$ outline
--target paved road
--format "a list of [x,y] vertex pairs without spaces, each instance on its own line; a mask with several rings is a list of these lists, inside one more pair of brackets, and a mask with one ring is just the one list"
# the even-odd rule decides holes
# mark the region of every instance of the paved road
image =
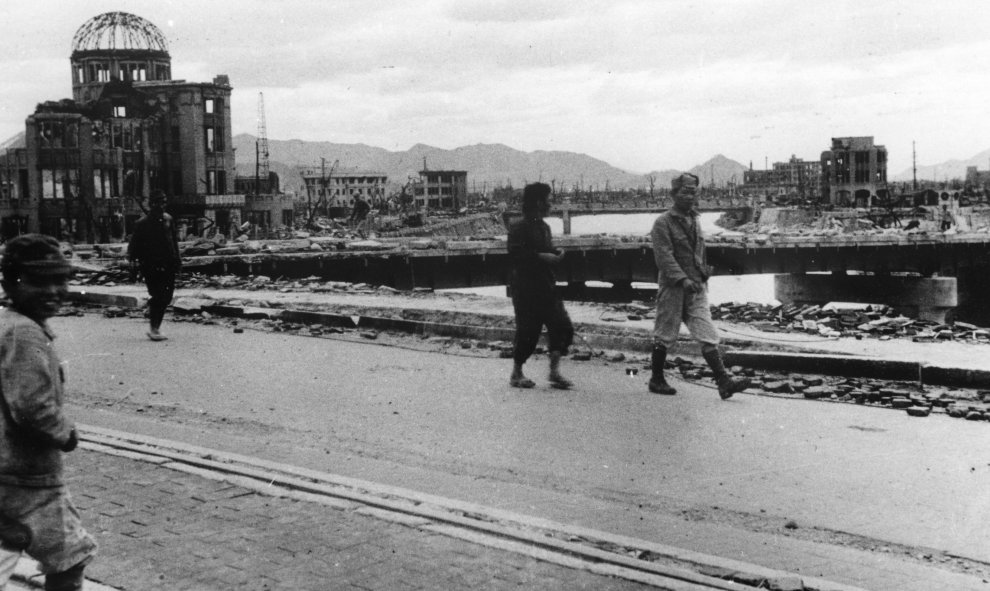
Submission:
[[626,363],[568,363],[566,368],[579,386],[566,393],[545,387],[545,358],[530,363],[538,388],[526,392],[507,387],[508,361],[453,346],[456,355],[386,347],[359,337],[350,342],[183,323],[167,324],[172,340],[153,344],[144,337],[142,321],[91,316],[54,319],[78,418],[87,423],[146,433],[468,501],[530,515],[876,589],[984,588],[980,579],[932,564],[951,560],[945,552],[967,557],[963,564],[977,571],[990,554],[984,526],[990,514],[985,492],[990,484],[989,429],[986,424],[936,417],[917,419],[889,410],[741,395],[724,403],[712,389],[683,383],[676,398],[646,395],[642,376],[625,377]]

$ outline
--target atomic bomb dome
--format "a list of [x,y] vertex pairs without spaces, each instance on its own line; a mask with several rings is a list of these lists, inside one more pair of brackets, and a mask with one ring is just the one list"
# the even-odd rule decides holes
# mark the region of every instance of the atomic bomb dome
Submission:
[[[26,117],[22,145],[0,149],[0,240],[28,232],[41,232],[63,240],[92,244],[124,241],[143,212],[142,203],[154,191],[162,190],[169,196],[170,212],[181,235],[199,235],[213,225],[226,236],[250,219],[273,229],[280,218],[287,226],[293,219],[293,202],[264,195],[248,203],[245,195],[233,192],[237,178],[232,132],[230,79],[221,73],[208,83],[173,79],[168,41],[160,29],[146,19],[124,12],[108,12],[86,20],[72,38],[71,64],[72,98],[38,102],[34,112]],[[254,179],[255,194],[261,192],[259,179]]]
[[78,29],[73,38],[73,51],[71,55],[73,78],[73,98],[78,102],[85,103],[99,98],[106,84],[112,82],[130,82],[167,81],[171,79],[171,60],[166,39],[158,27],[143,18],[124,12],[109,12],[91,18]]
[[74,35],[72,45],[74,53],[96,50],[148,50],[168,54],[168,44],[161,31],[152,23],[138,16],[123,12],[108,12],[92,18],[82,25]]

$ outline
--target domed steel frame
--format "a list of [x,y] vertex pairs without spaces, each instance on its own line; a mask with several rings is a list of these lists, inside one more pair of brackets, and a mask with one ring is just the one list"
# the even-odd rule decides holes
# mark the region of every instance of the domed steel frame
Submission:
[[167,40],[159,29],[153,23],[133,14],[122,12],[108,12],[92,18],[81,26],[74,35],[72,44],[73,52],[86,52],[94,50],[147,50],[168,53]]
[[73,84],[73,99],[81,103],[86,103],[100,98],[106,84],[116,81],[130,83],[150,81],[166,81],[171,79],[171,60],[166,39],[160,30],[152,23],[133,14],[122,12],[109,12],[91,18],[78,29],[73,39],[73,50],[70,58]]

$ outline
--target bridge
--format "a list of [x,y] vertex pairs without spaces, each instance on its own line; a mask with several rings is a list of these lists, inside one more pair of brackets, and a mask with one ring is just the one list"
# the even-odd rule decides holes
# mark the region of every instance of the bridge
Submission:
[[[660,214],[666,211],[669,207],[658,202],[633,201],[621,204],[590,202],[555,204],[550,211],[550,216],[563,218],[563,235],[571,235],[571,218],[577,216],[619,214]],[[747,205],[745,200],[741,198],[728,198],[724,199],[704,199],[697,204],[696,209],[700,212],[735,212],[745,217],[744,221],[749,221],[752,215],[752,208]],[[507,226],[510,217],[519,213],[509,214],[505,220]]]
[[[788,302],[863,301],[896,305],[938,320],[957,307],[970,318],[981,311],[983,301],[990,292],[990,233],[973,232],[964,234],[917,233],[808,235],[741,235],[708,237],[708,256],[714,275],[778,274],[777,299]],[[301,278],[315,275],[330,280],[386,285],[399,289],[430,288],[437,289],[506,285],[510,273],[505,241],[435,240],[425,247],[423,242],[393,242],[370,251],[273,252],[237,255],[192,257],[185,260],[184,269],[212,274],[261,275]],[[657,274],[649,239],[636,236],[561,236],[554,243],[567,253],[556,271],[558,280],[577,287],[591,281],[611,283],[617,291],[629,289],[637,282],[655,283]]]

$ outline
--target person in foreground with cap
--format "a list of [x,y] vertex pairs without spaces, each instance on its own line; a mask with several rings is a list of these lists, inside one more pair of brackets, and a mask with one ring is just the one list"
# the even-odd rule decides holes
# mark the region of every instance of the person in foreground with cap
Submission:
[[167,339],[160,331],[166,309],[171,302],[174,294],[176,276],[181,266],[181,260],[178,247],[178,233],[172,216],[164,211],[166,196],[162,190],[154,190],[149,198],[149,211],[136,222],[128,248],[128,258],[138,264],[150,297],[148,305],[150,329],[147,335],[152,341],[162,341]]
[[560,373],[559,365],[562,356],[566,355],[574,336],[572,323],[556,291],[556,283],[552,266],[561,260],[564,251],[553,248],[550,229],[543,219],[549,211],[551,187],[544,183],[531,183],[524,188],[522,208],[523,218],[513,223],[509,229],[507,247],[512,268],[511,286],[516,328],[513,356],[514,363],[510,381],[511,387],[532,388],[536,384],[523,374],[523,365],[535,351],[543,326],[547,326],[550,367],[549,384],[556,389],[569,389],[573,384]]
[[665,379],[663,371],[668,349],[676,344],[681,323],[685,323],[694,339],[701,343],[703,356],[713,371],[721,398],[726,399],[750,386],[748,378],[734,378],[726,369],[718,347],[720,340],[710,315],[707,283],[710,273],[706,260],[705,242],[695,208],[698,177],[685,172],[672,180],[673,207],[656,219],[651,232],[652,245],[658,273],[657,311],[654,328],[651,361],[652,376],[648,384],[649,391],[656,394],[673,395],[676,391]]
[[0,261],[0,284],[10,300],[10,307],[0,311],[0,485],[0,590],[5,587],[22,552],[37,560],[45,577],[45,589],[51,591],[78,591],[83,589],[83,570],[96,554],[97,544],[91,535],[84,529],[63,478],[63,453],[76,449],[78,439],[73,422],[63,413],[64,375],[53,345],[54,335],[46,321],[57,312],[66,293],[71,267],[63,256],[57,239],[40,234],[25,234],[6,242]]

